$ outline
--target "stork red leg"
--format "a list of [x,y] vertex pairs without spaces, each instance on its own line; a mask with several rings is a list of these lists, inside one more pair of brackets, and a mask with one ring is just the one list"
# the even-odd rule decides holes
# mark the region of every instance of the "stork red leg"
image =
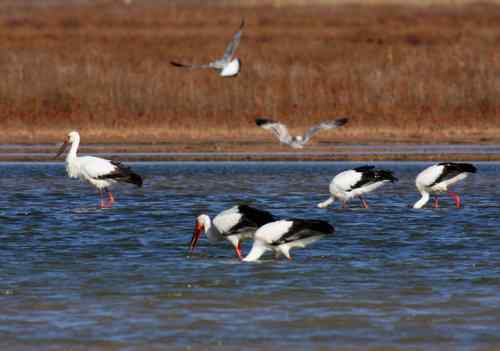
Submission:
[[106,190],[108,194],[108,204],[110,208],[111,208],[115,201],[115,200],[110,190]]
[[362,196],[359,196],[360,199],[363,207],[364,208],[366,209],[370,207],[368,205],[367,203]]
[[241,251],[241,241],[238,241],[238,243],[236,247],[235,248],[237,254],[239,259],[242,260],[243,260],[243,257]]
[[102,190],[101,189],[97,190],[99,191],[99,208],[105,208],[105,206],[103,198]]
[[458,194],[450,191],[450,192],[447,193],[454,198],[455,202],[457,208],[461,208],[461,200]]
[[434,204],[434,208],[439,208],[439,199],[437,195],[436,194]]

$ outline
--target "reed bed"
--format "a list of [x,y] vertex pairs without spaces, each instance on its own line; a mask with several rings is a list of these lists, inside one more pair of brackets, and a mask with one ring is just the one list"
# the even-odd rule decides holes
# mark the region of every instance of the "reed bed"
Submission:
[[[267,116],[288,123],[297,134],[318,121],[346,115],[351,117],[350,123],[340,131],[323,133],[314,141],[365,142],[465,142],[484,143],[500,141],[500,52],[497,48],[500,41],[500,7],[493,4],[444,6],[342,5],[304,7],[296,6],[202,6],[194,2],[169,2],[135,1],[128,5],[120,1],[72,2],[52,1],[43,6],[38,2],[25,1],[18,3],[6,1],[0,7],[0,143],[56,142],[71,129],[79,129],[88,142],[191,143],[226,141],[271,142],[271,136],[253,125],[256,116]],[[220,55],[242,19],[247,22],[238,55],[243,60],[243,71],[237,78],[223,79],[212,72],[179,69],[169,65],[169,61],[204,62]]]

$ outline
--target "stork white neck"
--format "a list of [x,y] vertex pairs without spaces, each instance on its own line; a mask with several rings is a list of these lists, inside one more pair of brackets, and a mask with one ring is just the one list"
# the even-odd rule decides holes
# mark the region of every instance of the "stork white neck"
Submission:
[[70,149],[66,157],[66,168],[68,175],[72,178],[77,178],[79,174],[79,168],[77,160],[77,151],[79,146],[80,140],[79,133],[75,132],[70,133],[70,137],[69,141],[71,145]]
[[243,260],[243,261],[248,262],[254,262],[259,260],[259,259],[268,249],[265,245],[260,242],[256,241],[254,241],[254,246],[253,244],[252,248],[248,254]]
[[424,190],[420,190],[421,195],[422,193],[422,198],[414,204],[413,208],[418,209],[422,208],[429,200],[430,196],[429,192],[428,192]]
[[204,230],[207,237],[210,242],[214,242],[220,240],[221,236],[221,235],[215,226],[212,225],[212,221],[208,215],[200,215],[199,218],[200,219],[202,224],[203,224]]
[[77,158],[77,151],[79,146],[80,140],[79,136],[77,135],[76,134],[73,138],[74,140],[72,141],[70,149],[66,157],[66,161],[67,163],[71,163],[73,161]]

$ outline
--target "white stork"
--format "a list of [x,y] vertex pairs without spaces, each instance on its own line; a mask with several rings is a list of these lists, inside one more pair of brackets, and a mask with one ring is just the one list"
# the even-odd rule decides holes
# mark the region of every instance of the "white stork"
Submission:
[[248,262],[257,261],[267,251],[274,251],[276,256],[283,255],[291,260],[290,251],[293,248],[302,248],[320,239],[326,235],[334,234],[335,230],[328,222],[320,220],[285,219],[268,223],[257,230],[254,236],[254,243],[248,255],[242,260]]
[[332,121],[325,121],[312,127],[305,132],[303,136],[291,136],[286,125],[282,123],[274,121],[270,119],[262,118],[256,118],[256,125],[264,129],[269,130],[277,137],[280,142],[293,148],[303,148],[315,134],[322,130],[328,130],[337,128],[343,126],[348,122],[348,118],[339,118]]
[[196,220],[195,229],[190,244],[191,253],[194,250],[203,230],[210,242],[215,242],[227,239],[234,247],[239,258],[242,259],[241,248],[241,241],[247,239],[252,238],[256,230],[263,225],[275,220],[272,214],[266,211],[260,210],[247,205],[238,205],[221,212],[211,220],[209,216],[205,214],[199,215]]
[[472,164],[464,163],[459,163],[447,162],[433,165],[420,172],[416,178],[416,186],[422,196],[421,199],[414,204],[413,208],[420,209],[428,202],[431,194],[435,194],[434,208],[439,208],[439,201],[438,194],[446,192],[454,198],[457,208],[461,208],[461,201],[459,195],[453,192],[448,191],[448,187],[467,177],[470,173],[476,173],[476,168]]
[[[111,191],[107,188],[118,182],[123,182],[135,184],[136,186],[141,187],[143,182],[142,178],[129,168],[118,161],[112,161],[97,157],[89,156],[78,157],[77,152],[80,141],[80,137],[78,132],[72,130],[68,135],[58,152],[56,158],[60,156],[67,148],[70,144],[71,147],[66,157],[66,170],[70,178],[79,178],[86,181],[98,189],[100,198],[99,206],[103,208],[107,207],[111,208],[115,201]],[[105,204],[103,197],[103,189],[108,195],[108,202]]]
[[207,64],[185,64],[173,61],[171,61],[172,66],[187,68],[208,68],[213,69],[218,72],[220,76],[225,77],[234,77],[238,75],[240,71],[241,65],[241,60],[233,57],[239,44],[241,37],[242,31],[244,24],[244,20],[242,20],[239,30],[235,33],[231,41],[225,50],[223,57]]
[[363,166],[350,170],[344,171],[336,175],[332,180],[329,187],[331,197],[325,201],[318,204],[318,207],[325,208],[332,204],[336,197],[343,201],[342,206],[344,209],[347,205],[347,201],[354,197],[359,197],[364,208],[368,208],[368,203],[363,199],[363,194],[371,192],[388,182],[394,182],[398,179],[394,177],[392,171],[377,169],[373,166]]

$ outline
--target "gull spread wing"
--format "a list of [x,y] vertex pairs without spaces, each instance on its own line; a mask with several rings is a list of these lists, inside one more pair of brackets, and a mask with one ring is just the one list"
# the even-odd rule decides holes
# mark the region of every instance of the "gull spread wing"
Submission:
[[261,118],[257,118],[256,121],[257,126],[261,127],[261,128],[269,130],[278,138],[280,142],[287,144],[291,143],[291,137],[286,126],[283,124],[269,119]]
[[227,62],[231,61],[232,58],[239,44],[241,38],[242,30],[245,23],[243,19],[242,21],[239,30],[235,33],[231,41],[225,50],[223,58],[223,60]]
[[211,67],[210,64],[185,64],[173,61],[171,61],[170,64],[176,67],[191,68],[191,69],[196,68],[209,68]]
[[304,135],[303,138],[303,142],[304,144],[308,142],[316,133],[322,130],[331,129],[337,128],[346,124],[348,120],[348,118],[339,118],[333,121],[326,121],[319,124],[310,128]]

